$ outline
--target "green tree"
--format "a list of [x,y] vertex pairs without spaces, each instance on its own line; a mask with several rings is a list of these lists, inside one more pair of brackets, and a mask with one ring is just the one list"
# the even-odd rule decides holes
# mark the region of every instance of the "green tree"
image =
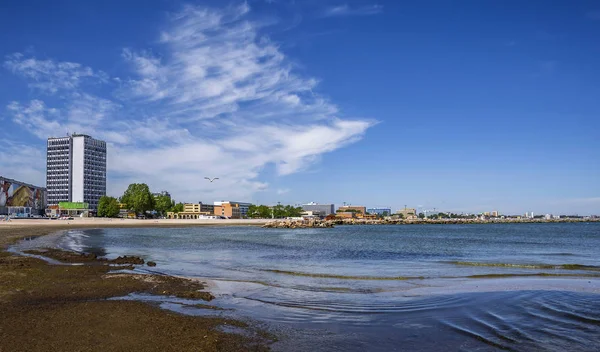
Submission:
[[404,219],[405,217],[406,216],[402,213],[398,213],[400,214],[396,214],[398,215],[400,219]]
[[249,218],[258,218],[258,206],[252,204],[248,207],[247,216]]
[[102,196],[99,200],[98,207],[98,211],[97,215],[100,217],[116,217],[120,214],[120,209],[118,200],[114,197]]
[[169,211],[172,212],[176,213],[183,212],[184,208],[184,204],[180,202],[175,204],[173,200],[171,208],[170,207]]
[[389,213],[386,211],[384,211],[381,215],[383,216],[381,217],[385,217],[389,216]]
[[269,207],[265,205],[261,205],[257,208],[260,219],[261,218],[271,218],[272,214],[272,209]]
[[287,217],[300,217],[303,212],[303,209],[300,207],[295,207],[291,205],[286,205],[284,208],[284,216]]
[[174,205],[174,201],[172,201],[171,197],[166,195],[159,195],[155,197],[155,205],[154,210],[155,210],[159,213],[164,216]]
[[135,212],[137,214],[145,214],[145,212],[155,209],[155,202],[154,197],[151,193],[148,186],[145,183],[137,184],[134,183],[129,185],[129,186],[121,198],[121,201],[126,204],[128,210]]
[[419,213],[418,216],[418,218],[422,219],[426,218],[425,217],[424,213]]
[[254,219],[258,219],[262,217],[260,213],[260,205],[251,204],[248,208],[248,212],[247,214],[249,218]]
[[274,218],[281,218],[285,217],[285,209],[283,205],[279,204],[275,206],[274,205],[272,209]]

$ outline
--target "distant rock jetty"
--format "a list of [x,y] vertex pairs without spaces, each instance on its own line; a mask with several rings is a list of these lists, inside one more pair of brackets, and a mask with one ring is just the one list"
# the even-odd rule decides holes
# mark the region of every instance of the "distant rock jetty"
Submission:
[[330,228],[334,227],[334,221],[328,221],[312,219],[310,220],[276,220],[269,222],[262,226],[264,228]]
[[262,226],[264,228],[332,228],[336,225],[409,225],[432,224],[484,224],[507,223],[565,223],[588,222],[600,222],[600,219],[582,219],[576,218],[554,219],[511,219],[423,219],[395,220],[347,219],[325,220],[312,219],[308,220],[284,219],[274,220],[269,222]]

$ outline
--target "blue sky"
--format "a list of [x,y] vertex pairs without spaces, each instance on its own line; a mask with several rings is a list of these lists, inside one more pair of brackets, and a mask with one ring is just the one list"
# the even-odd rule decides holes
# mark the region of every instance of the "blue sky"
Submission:
[[[119,196],[130,182],[147,182],[153,190],[169,190],[179,201],[245,200],[264,203],[344,202],[369,206],[414,207],[460,212],[481,211],[600,214],[600,199],[600,4],[595,1],[413,1],[254,0],[250,1],[113,1],[3,2],[0,11],[0,175],[36,184],[45,184],[45,138],[73,132],[86,133],[109,142],[109,194]],[[221,177],[216,183],[205,182],[203,176]]]

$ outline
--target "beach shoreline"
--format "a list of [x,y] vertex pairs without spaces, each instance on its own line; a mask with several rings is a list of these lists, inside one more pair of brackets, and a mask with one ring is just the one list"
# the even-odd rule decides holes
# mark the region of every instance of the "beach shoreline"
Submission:
[[[111,351],[134,350],[157,351],[265,351],[275,338],[245,322],[217,317],[201,317],[187,316],[160,308],[158,304],[136,301],[108,300],[136,293],[177,297],[208,301],[212,297],[202,282],[161,275],[132,274],[117,272],[123,269],[132,269],[131,265],[116,265],[78,254],[65,252],[70,258],[65,265],[52,265],[41,259],[18,255],[7,250],[9,246],[23,239],[47,235],[67,230],[102,228],[118,228],[220,226],[253,226],[255,222],[224,220],[214,222],[210,220],[191,221],[115,220],[104,219],[50,220],[26,219],[0,223],[0,333],[0,351],[72,351]],[[234,326],[244,333],[227,333],[222,327]]]
[[[262,322],[260,312],[250,309],[243,314],[220,314],[219,309],[230,309],[221,299],[232,296],[232,291],[253,288],[246,281],[237,284],[215,279],[189,278],[156,274],[125,274],[112,271],[124,268],[108,269],[105,262],[74,252],[57,251],[46,256],[61,261],[62,265],[51,265],[40,259],[22,256],[9,252],[8,247],[20,240],[59,233],[64,231],[106,228],[156,228],[245,226],[258,227],[270,220],[139,220],[79,219],[63,220],[22,219],[0,224],[0,310],[0,351],[9,350],[37,351],[56,350],[108,351],[129,350],[169,351],[174,350],[235,351],[276,349],[286,345],[272,344],[277,338],[258,329],[258,325],[247,321]],[[510,291],[565,291],[600,294],[600,278],[555,277],[526,277],[496,278],[492,277],[440,279],[425,286],[418,280],[415,287],[395,292],[383,292],[379,295],[399,295],[412,299],[447,297],[492,293],[494,297]],[[161,302],[168,303],[176,298],[184,298],[192,291],[197,293],[191,298],[201,300],[196,304],[176,311],[161,308]],[[109,300],[109,298],[126,296],[131,293],[140,293],[152,299]],[[189,308],[206,310],[208,316],[192,316],[179,313]],[[240,326],[246,333],[233,334],[220,331],[223,326]],[[282,341],[294,346],[294,339],[281,335]],[[220,300],[216,303],[209,302],[213,293]],[[96,336],[108,336],[100,345]],[[123,346],[124,341],[132,342]],[[139,255],[133,252],[126,255]]]

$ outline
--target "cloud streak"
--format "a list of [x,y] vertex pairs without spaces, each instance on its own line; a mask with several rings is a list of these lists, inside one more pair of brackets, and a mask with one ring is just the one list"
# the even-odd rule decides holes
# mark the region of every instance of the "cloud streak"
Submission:
[[38,60],[35,58],[28,58],[24,55],[20,53],[15,53],[7,56],[3,66],[8,70],[29,80],[29,86],[46,93],[53,94],[63,90],[73,90],[79,87],[82,82],[86,80],[90,80],[105,81],[108,77],[103,71],[95,71],[90,68],[77,63],[69,62],[56,62],[52,60]]
[[[278,175],[283,176],[309,169],[323,155],[358,141],[375,122],[368,119],[343,117],[338,107],[316,91],[319,80],[297,74],[294,66],[277,45],[266,36],[264,24],[248,20],[249,6],[245,4],[218,9],[199,6],[186,6],[179,12],[171,15],[159,36],[159,44],[152,48],[123,48],[121,58],[130,68],[129,76],[111,80],[119,83],[118,87],[105,84],[107,94],[101,97],[86,93],[82,80],[94,79],[106,84],[109,79],[100,80],[97,71],[79,64],[24,58],[20,53],[7,58],[5,67],[28,80],[33,89],[42,88],[34,85],[44,83],[44,92],[71,91],[62,97],[62,104],[51,106],[39,98],[28,102],[12,102],[6,107],[15,122],[41,139],[68,131],[86,133],[109,141],[109,193],[118,194],[131,182],[148,182],[153,189],[167,189],[178,199],[184,201],[212,200],[225,198],[250,199],[254,193],[267,189],[269,185],[261,180],[262,174],[273,167]],[[202,180],[205,175],[219,176],[221,180],[210,184]],[[57,77],[64,77],[64,86],[56,82]]]
[[343,5],[334,6],[326,8],[321,15],[323,17],[331,17],[354,16],[362,16],[375,15],[381,13],[383,10],[383,6],[378,4],[362,6],[358,7],[352,7],[347,4],[341,4]]

